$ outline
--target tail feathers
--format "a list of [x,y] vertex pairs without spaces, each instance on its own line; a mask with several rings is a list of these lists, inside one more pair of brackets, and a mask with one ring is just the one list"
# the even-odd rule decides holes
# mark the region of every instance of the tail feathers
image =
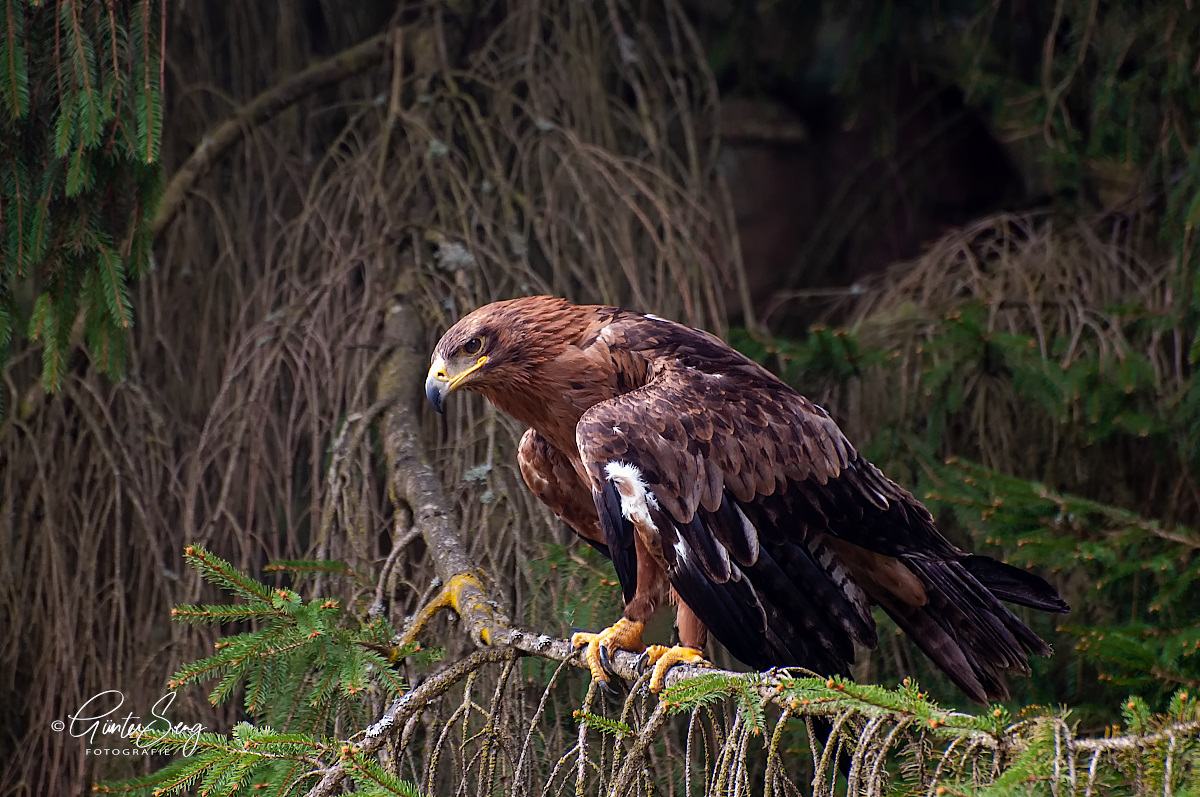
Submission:
[[961,562],[969,573],[999,599],[1047,612],[1066,613],[1070,611],[1070,607],[1057,593],[1052,586],[1038,576],[986,556],[970,555]]
[[1029,674],[1028,655],[1050,655],[1050,647],[997,599],[1015,593],[1027,600],[1037,599],[1053,611],[1062,611],[1065,607],[1061,600],[1049,601],[1047,594],[1054,595],[1048,585],[1039,593],[1032,594],[1031,586],[1043,582],[1032,575],[1021,581],[1007,572],[1022,572],[990,560],[979,568],[990,581],[983,583],[963,562],[905,557],[905,563],[923,582],[928,598],[926,605],[915,606],[894,601],[880,601],[886,611],[932,660],[973,700],[980,703],[1007,698],[1006,672]]
[[897,624],[938,667],[972,700],[985,705],[991,696],[1007,694],[1006,685],[989,670],[981,668],[969,658],[961,643],[937,621],[927,607],[914,607],[881,602],[882,606]]

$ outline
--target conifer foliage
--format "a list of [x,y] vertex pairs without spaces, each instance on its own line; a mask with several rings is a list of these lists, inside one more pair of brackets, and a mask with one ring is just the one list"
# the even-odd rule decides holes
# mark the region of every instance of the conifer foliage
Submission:
[[[343,761],[349,777],[360,787],[386,794],[417,795],[417,788],[385,771],[370,757],[361,758],[335,735],[340,730],[365,726],[370,695],[397,697],[408,690],[394,666],[420,649],[416,644],[393,645],[394,631],[382,616],[358,621],[335,600],[315,598],[306,602],[292,589],[275,589],[236,570],[228,562],[197,546],[188,546],[184,558],[207,580],[226,588],[239,602],[220,605],[179,605],[171,613],[177,621],[193,624],[251,623],[255,628],[222,638],[215,654],[184,666],[168,683],[173,690],[218,679],[208,698],[214,705],[226,702],[240,689],[247,716],[256,722],[239,722],[228,737],[181,724],[167,729],[153,727],[135,732],[138,744],[181,754],[175,762],[152,774],[121,783],[95,787],[97,791],[142,794],[170,794],[199,785],[202,794],[230,794],[251,785],[263,794],[289,794],[314,785],[321,762]],[[288,561],[268,569],[298,573],[309,571],[357,577],[350,569],[325,563]]]
[[84,341],[96,366],[113,376],[119,374],[127,347],[127,331],[133,323],[130,283],[151,266],[151,222],[159,191],[158,155],[162,131],[162,87],[164,3],[154,0],[110,0],[104,3],[81,1],[3,0],[0,15],[0,365],[5,361],[14,332],[40,342],[43,351],[42,384],[51,392],[59,386],[71,347]]

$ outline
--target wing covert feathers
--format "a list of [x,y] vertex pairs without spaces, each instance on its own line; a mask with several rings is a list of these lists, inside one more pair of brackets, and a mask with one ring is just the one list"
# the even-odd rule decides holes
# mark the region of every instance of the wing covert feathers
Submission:
[[568,457],[553,447],[531,427],[523,434],[518,451],[518,463],[523,477],[528,487],[553,513],[561,518],[580,536],[595,546],[602,546],[605,540],[596,515],[596,508],[587,485],[578,476],[574,466]]

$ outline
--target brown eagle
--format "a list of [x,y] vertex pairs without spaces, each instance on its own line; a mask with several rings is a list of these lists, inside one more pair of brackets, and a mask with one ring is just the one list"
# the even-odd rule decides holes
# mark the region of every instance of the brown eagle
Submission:
[[[612,560],[627,604],[622,619],[599,634],[576,634],[571,641],[585,651],[594,678],[607,685],[607,658],[611,648],[642,652],[654,667],[651,689],[661,689],[664,673],[676,662],[701,662],[709,630],[738,659],[756,669],[797,665],[825,675],[849,674],[855,644],[877,645],[871,605],[879,605],[965,693],[978,703],[1006,697],[1005,671],[1028,673],[1028,654],[1050,655],[1051,649],[1001,602],[1064,613],[1069,608],[1045,580],[993,559],[964,552],[940,535],[926,507],[857,453],[827,412],[709,333],[659,318],[605,306],[575,306],[562,299],[542,296],[495,302],[468,314],[445,333],[433,352],[425,392],[440,413],[447,393],[461,388],[479,393],[499,409],[530,427],[521,440],[518,461],[528,488],[579,535]],[[644,647],[642,625],[670,597],[676,604],[680,645]]]

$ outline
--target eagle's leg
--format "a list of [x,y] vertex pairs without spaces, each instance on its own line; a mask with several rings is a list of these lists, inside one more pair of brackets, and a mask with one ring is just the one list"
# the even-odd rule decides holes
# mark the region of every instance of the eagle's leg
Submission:
[[639,670],[643,672],[648,667],[653,666],[649,687],[651,691],[657,693],[663,689],[667,672],[673,666],[680,663],[698,666],[712,666],[704,658],[702,652],[707,642],[708,631],[706,627],[688,606],[680,600],[672,589],[671,599],[677,606],[676,626],[679,634],[680,644],[670,647],[659,645],[652,645],[646,649],[639,661]]
[[636,653],[640,653],[646,650],[641,638],[644,626],[642,622],[623,617],[612,626],[597,633],[580,632],[572,635],[571,643],[574,648],[586,647],[585,656],[593,679],[608,688],[610,679],[609,650],[624,650]]
[[614,675],[609,661],[610,651],[623,650],[635,653],[642,653],[647,649],[642,640],[644,625],[666,599],[669,585],[665,573],[656,556],[648,548],[643,534],[637,533],[634,538],[637,567],[637,585],[632,598],[626,605],[623,617],[612,626],[596,634],[586,633],[575,633],[571,639],[572,645],[577,648],[587,645],[585,656],[594,679],[610,692],[610,676]]

